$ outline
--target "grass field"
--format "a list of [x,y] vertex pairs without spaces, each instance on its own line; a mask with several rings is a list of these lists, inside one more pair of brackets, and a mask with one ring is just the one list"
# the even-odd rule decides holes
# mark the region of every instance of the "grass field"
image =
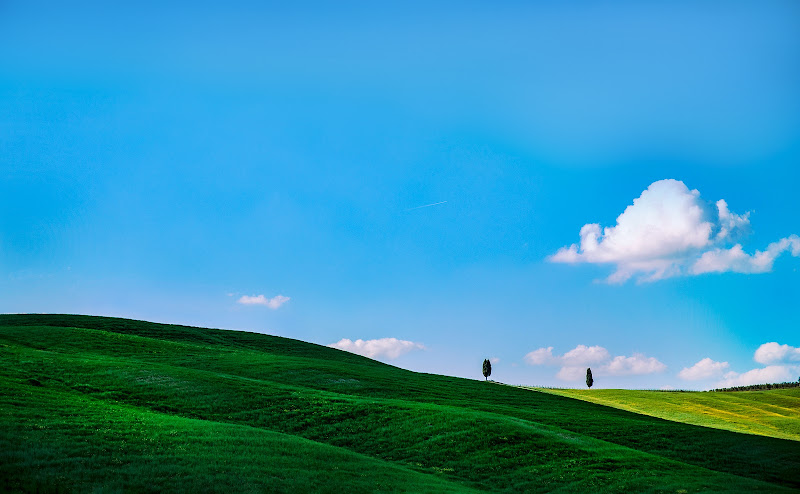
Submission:
[[800,388],[779,389],[767,391],[715,392],[668,392],[602,389],[592,390],[533,388],[539,391],[545,392],[675,421],[745,433],[761,435],[800,441]]
[[[454,491],[601,492],[789,492],[800,488],[800,442],[681,423],[562,396],[478,381],[410,372],[344,352],[299,341],[251,333],[184,327],[99,317],[47,315],[0,315],[0,488],[8,490],[80,492],[97,491],[197,491],[446,492]],[[771,395],[783,399],[784,394],[768,391],[760,394],[768,403]]]

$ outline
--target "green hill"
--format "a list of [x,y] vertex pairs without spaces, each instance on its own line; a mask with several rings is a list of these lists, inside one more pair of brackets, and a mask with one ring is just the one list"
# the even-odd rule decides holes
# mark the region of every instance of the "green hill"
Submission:
[[540,391],[582,400],[675,421],[745,433],[756,434],[800,441],[800,388],[779,389],[767,391],[715,392],[670,392],[603,389],[593,390],[532,388]]
[[0,484],[6,490],[82,492],[91,491],[292,491],[353,492],[396,491],[423,492],[471,491],[588,492],[779,492],[800,489],[800,442],[680,423],[556,395],[478,381],[410,372],[334,349],[288,339],[250,333],[176,326],[100,317],[51,315],[2,315],[0,321]]

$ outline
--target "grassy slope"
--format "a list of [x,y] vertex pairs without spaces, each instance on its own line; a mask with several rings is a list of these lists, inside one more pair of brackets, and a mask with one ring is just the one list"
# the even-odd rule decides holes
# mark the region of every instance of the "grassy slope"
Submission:
[[397,490],[425,492],[469,489],[547,491],[781,491],[781,486],[800,488],[800,449],[797,442],[741,434],[672,422],[562,397],[475,381],[409,372],[332,349],[288,339],[246,333],[162,325],[117,319],[74,316],[0,316],[0,476],[8,487],[34,489],[62,486],[67,490],[114,489],[123,486],[139,490],[201,490],[318,489],[358,491]]
[[533,388],[540,391],[568,397],[670,420],[739,432],[775,437],[800,441],[800,388],[794,388],[765,391],[719,392],[712,393],[690,392],[661,392],[655,391],[550,389]]
[[[0,397],[0,431],[0,455],[5,486],[12,490],[49,491],[54,489],[88,493],[100,487],[107,491],[126,490],[159,492],[172,491],[262,492],[266,490],[291,492],[334,491],[331,486],[350,485],[355,491],[386,490],[391,487],[416,491],[459,492],[462,487],[438,478],[342,449],[293,436],[239,425],[185,418],[46,389],[27,389],[1,381],[5,392]],[[21,401],[29,405],[26,411],[15,410],[15,404]],[[333,468],[319,468],[329,464]]]

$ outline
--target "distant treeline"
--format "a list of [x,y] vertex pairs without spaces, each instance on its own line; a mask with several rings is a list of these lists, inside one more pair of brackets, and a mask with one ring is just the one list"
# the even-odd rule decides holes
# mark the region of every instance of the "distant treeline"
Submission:
[[762,390],[779,389],[800,387],[800,381],[793,382],[789,382],[765,384],[759,384],[744,386],[740,386],[725,388],[714,389],[709,391],[716,392],[741,391],[755,391]]

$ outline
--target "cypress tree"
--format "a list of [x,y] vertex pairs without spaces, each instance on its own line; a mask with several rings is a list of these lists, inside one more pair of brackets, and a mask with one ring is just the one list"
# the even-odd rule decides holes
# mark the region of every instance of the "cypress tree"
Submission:
[[593,380],[592,373],[590,368],[587,368],[586,375],[586,381],[587,387],[591,388],[593,384]]
[[482,369],[485,379],[488,380],[488,378],[491,374],[491,362],[487,359],[486,358],[483,362],[483,369]]

